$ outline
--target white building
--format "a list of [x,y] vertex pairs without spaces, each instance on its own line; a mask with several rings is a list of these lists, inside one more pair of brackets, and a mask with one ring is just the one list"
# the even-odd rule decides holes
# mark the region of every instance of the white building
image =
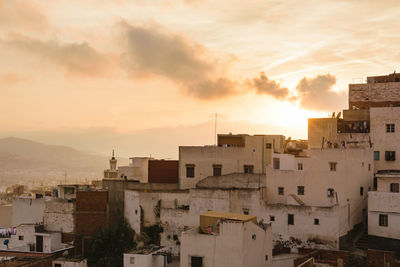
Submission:
[[382,171],[377,173],[377,191],[368,192],[368,231],[369,247],[396,251],[397,256],[400,256],[400,227],[399,229],[400,221],[400,195],[399,191],[400,179],[400,171]]
[[179,147],[179,185],[181,189],[195,188],[197,183],[206,177],[223,175],[236,173],[265,174],[265,166],[271,163],[273,153],[282,153],[284,149],[284,143],[285,137],[281,135],[255,135],[253,136],[241,134],[237,135],[227,134],[229,135],[218,135],[218,146],[183,146]]
[[87,259],[85,258],[68,258],[60,257],[62,258],[58,258],[52,262],[52,267],[87,267]]
[[[71,246],[66,244],[61,243],[61,232],[51,232],[43,230],[43,225],[26,224],[22,224],[15,228],[15,233],[11,234],[11,236],[6,238],[0,238],[1,242],[0,247],[1,250],[17,251],[24,252],[33,252],[52,253],[56,251],[60,251],[71,248]],[[5,240],[9,240],[8,246],[4,245]]]
[[153,248],[148,248],[136,249],[124,254],[124,267],[163,267],[167,266],[167,256],[164,248],[156,247],[151,247]]
[[[215,267],[219,266],[242,267],[250,266],[255,267],[272,267],[272,236],[270,227],[264,225],[260,226],[252,221],[249,221],[246,215],[221,213],[221,219],[214,226],[219,225],[212,232],[204,233],[198,228],[191,229],[182,233],[181,243],[182,242],[180,258],[180,267]],[[209,215],[205,214],[206,218]]]

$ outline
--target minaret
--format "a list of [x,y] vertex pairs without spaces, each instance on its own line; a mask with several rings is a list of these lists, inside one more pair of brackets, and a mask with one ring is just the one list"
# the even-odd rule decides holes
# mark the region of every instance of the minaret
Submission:
[[116,171],[117,161],[114,155],[114,149],[112,153],[112,157],[109,161],[110,163],[110,170],[112,171]]

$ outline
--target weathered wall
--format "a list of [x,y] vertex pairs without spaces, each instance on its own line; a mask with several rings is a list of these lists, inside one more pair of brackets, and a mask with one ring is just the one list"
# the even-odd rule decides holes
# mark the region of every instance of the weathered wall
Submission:
[[400,83],[396,82],[388,82],[386,83],[376,83],[354,84],[349,84],[349,108],[355,106],[359,108],[380,107],[392,105],[396,105],[400,104]]
[[102,228],[106,228],[108,224],[108,191],[77,191],[76,206],[76,230],[78,234],[85,235],[93,235]]
[[27,198],[17,197],[13,199],[12,212],[12,225],[15,226],[22,224],[39,223],[43,223],[44,214],[45,202],[43,198]]
[[65,233],[75,233],[75,201],[69,202],[63,199],[53,199],[55,200],[45,202],[44,221],[44,226],[47,231],[59,231]]
[[[164,267],[164,256],[160,255],[156,255],[148,254],[149,255],[141,254],[136,254],[124,253],[124,267]],[[131,262],[131,258],[135,258],[133,260],[133,264],[129,263]]]
[[12,225],[12,205],[10,204],[6,204],[4,205],[0,205],[0,227],[11,227]]

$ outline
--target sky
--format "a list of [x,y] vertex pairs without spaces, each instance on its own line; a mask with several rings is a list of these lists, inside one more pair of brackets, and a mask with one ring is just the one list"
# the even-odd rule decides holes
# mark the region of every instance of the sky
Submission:
[[209,145],[215,142],[215,114],[217,113],[217,133],[282,134],[287,137],[307,139],[307,117],[326,117],[347,107],[348,84],[364,82],[367,76],[382,75],[395,71],[400,58],[398,46],[400,40],[398,15],[400,8],[396,1],[314,0],[304,1],[228,0],[85,0],[77,1],[57,0],[0,0],[0,125],[0,137],[14,136],[52,144],[65,145],[89,152],[108,154],[115,148],[117,155],[125,157],[151,155],[157,158],[178,158],[178,145]]

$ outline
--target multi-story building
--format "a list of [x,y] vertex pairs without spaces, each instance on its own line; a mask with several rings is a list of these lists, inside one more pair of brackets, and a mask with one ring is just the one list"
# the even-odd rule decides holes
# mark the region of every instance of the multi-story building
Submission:
[[270,226],[263,224],[259,225],[255,216],[210,211],[200,215],[200,227],[191,229],[183,232],[181,240],[180,267],[193,266],[193,267],[214,266],[220,266],[243,267],[247,266],[262,267],[268,267],[272,266],[272,239]]
[[400,222],[400,192],[399,188],[400,182],[400,171],[390,170],[388,171],[380,171],[376,174],[377,180],[377,190],[375,191],[368,192],[368,235],[369,247],[377,249],[392,250],[396,252],[396,256],[400,257],[400,230],[399,226]]
[[217,176],[236,173],[265,174],[265,169],[266,165],[271,163],[273,153],[283,153],[285,144],[285,137],[282,135],[256,135],[252,136],[243,134],[234,135],[229,134],[225,135],[218,135],[218,141],[217,146],[183,146],[179,147],[179,185],[181,189],[195,188],[197,183],[206,177]]

